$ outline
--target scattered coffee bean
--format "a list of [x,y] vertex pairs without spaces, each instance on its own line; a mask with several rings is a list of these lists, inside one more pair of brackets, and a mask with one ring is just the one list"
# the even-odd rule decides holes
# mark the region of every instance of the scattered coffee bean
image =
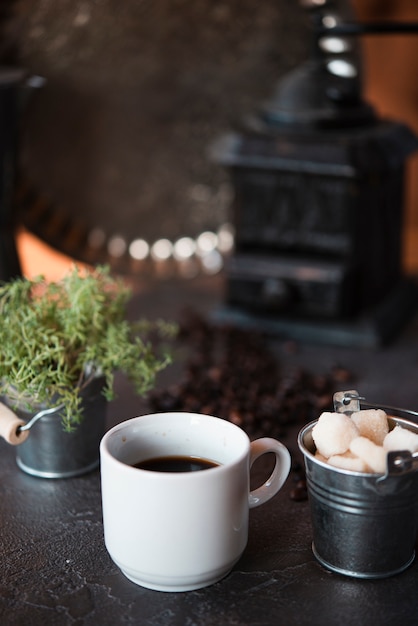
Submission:
[[304,501],[308,499],[308,495],[306,483],[307,482],[301,481],[291,490],[290,495],[290,499],[294,501],[299,502]]
[[[316,418],[320,412],[332,409],[333,392],[341,389],[342,382],[348,383],[351,375],[346,369],[338,365],[327,375],[312,373],[300,367],[285,370],[261,333],[231,326],[214,326],[205,318],[193,311],[185,311],[179,326],[178,342],[187,348],[183,380],[168,389],[156,390],[149,395],[149,401],[154,411],[184,410],[215,415],[227,419],[243,428],[251,439],[264,436],[280,438],[286,435],[286,426],[297,423],[306,423]],[[297,348],[292,342],[292,351]]]

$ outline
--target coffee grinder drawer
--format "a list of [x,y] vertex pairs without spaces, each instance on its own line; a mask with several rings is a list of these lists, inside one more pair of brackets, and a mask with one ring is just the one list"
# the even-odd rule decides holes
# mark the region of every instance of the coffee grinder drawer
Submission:
[[270,314],[278,313],[287,315],[331,318],[352,316],[356,311],[355,282],[355,272],[346,267],[343,263],[318,261],[309,259],[251,254],[237,254],[231,258],[226,270],[227,303],[232,306],[238,306],[255,313]]

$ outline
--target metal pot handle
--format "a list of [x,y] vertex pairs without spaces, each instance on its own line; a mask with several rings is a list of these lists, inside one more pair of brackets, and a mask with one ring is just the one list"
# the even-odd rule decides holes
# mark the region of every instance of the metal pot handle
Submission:
[[44,409],[35,414],[30,421],[26,422],[18,417],[11,409],[4,404],[0,402],[0,435],[9,443],[13,445],[18,445],[24,442],[29,435],[29,432],[32,426],[41,418],[46,415],[54,413],[62,409],[64,404],[54,407],[48,409]]
[[29,434],[29,430],[22,430],[22,427],[25,426],[26,422],[18,417],[15,413],[4,404],[0,402],[0,434],[9,444],[18,445],[24,442],[27,438]]

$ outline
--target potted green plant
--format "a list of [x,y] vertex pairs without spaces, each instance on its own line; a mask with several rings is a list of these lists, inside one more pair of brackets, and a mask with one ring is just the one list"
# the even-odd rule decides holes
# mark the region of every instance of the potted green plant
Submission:
[[[48,283],[43,276],[34,279],[20,278],[0,285],[0,394],[5,404],[17,414],[21,432],[32,422],[30,435],[17,449],[17,461],[21,468],[37,476],[55,477],[70,476],[86,472],[98,463],[98,443],[104,431],[105,404],[114,397],[114,372],[122,372],[132,383],[137,394],[142,396],[154,386],[157,373],[170,362],[170,356],[160,347],[175,334],[175,325],[161,321],[128,320],[127,308],[132,293],[124,281],[111,275],[109,268],[101,266],[87,272],[75,267],[60,281]],[[86,443],[89,450],[88,454],[81,449]]]

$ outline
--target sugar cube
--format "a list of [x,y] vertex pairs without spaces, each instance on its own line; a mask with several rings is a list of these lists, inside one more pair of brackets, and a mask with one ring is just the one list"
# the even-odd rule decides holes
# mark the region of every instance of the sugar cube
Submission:
[[386,413],[381,409],[365,409],[367,410],[362,410],[352,413],[351,418],[358,428],[360,436],[366,437],[377,445],[382,445],[385,437],[389,431],[389,427]]
[[317,451],[315,453],[315,458],[320,461],[323,462],[327,462],[327,458],[325,457]]
[[360,436],[357,427],[347,414],[341,413],[323,412],[312,430],[312,436],[317,449],[321,455],[327,458],[331,456],[341,454],[347,451],[353,438]]
[[370,472],[370,468],[364,460],[355,455],[349,451],[348,451],[343,454],[331,456],[328,460],[328,464],[338,468],[351,471],[362,472]]
[[385,473],[387,466],[387,451],[382,446],[378,446],[367,438],[362,436],[353,439],[350,444],[350,451],[364,461],[370,468],[373,472],[380,473]]
[[408,450],[412,453],[418,451],[418,434],[411,431],[398,425],[396,425],[394,429],[386,435],[383,442],[383,446],[386,451],[391,451]]

